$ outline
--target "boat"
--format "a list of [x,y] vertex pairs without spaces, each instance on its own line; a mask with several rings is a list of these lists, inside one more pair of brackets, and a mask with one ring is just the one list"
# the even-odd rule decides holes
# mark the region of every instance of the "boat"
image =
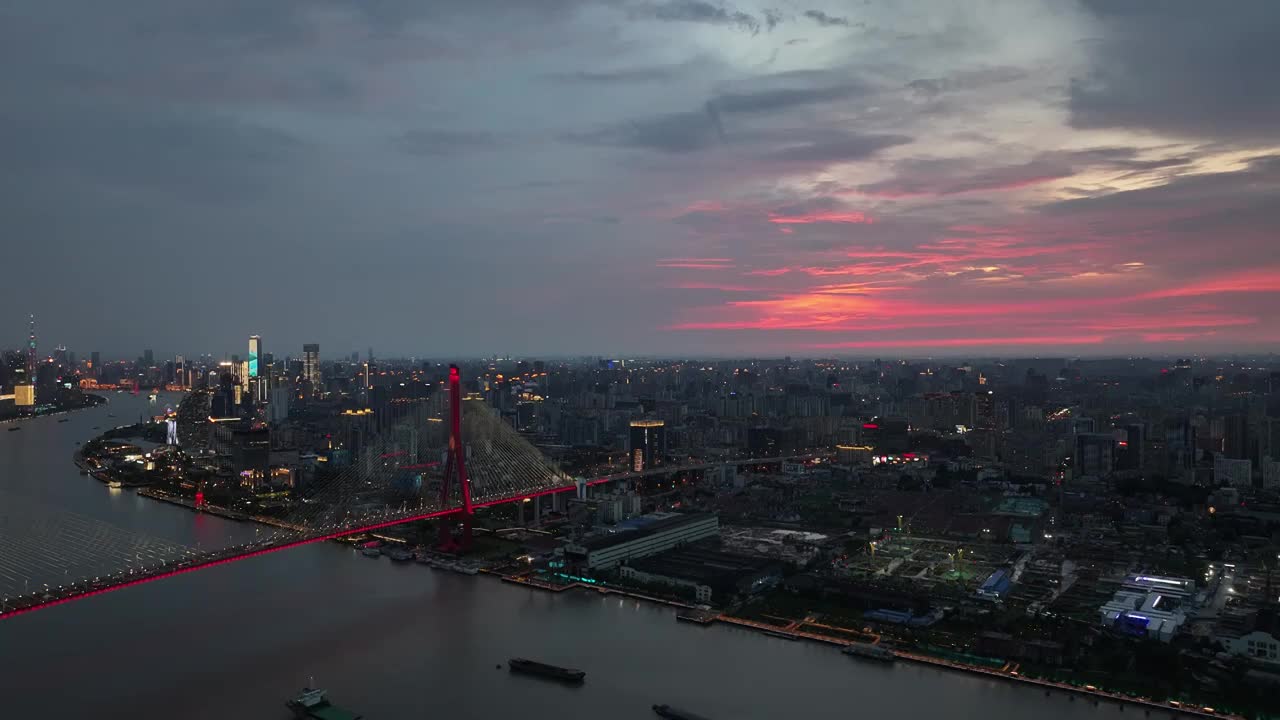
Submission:
[[381,550],[377,546],[371,547],[366,546],[366,547],[361,548],[361,553],[367,557],[373,557],[375,558],[381,556]]
[[712,612],[704,610],[684,610],[676,613],[676,620],[682,622],[695,623],[701,625],[708,625],[714,622],[716,618],[716,614]]
[[478,574],[479,570],[477,567],[468,563],[455,563],[452,569],[460,573],[468,575],[474,575]]
[[704,716],[682,710],[666,704],[654,704],[652,707],[655,713],[662,717],[671,720],[710,720]]
[[884,662],[895,662],[897,657],[893,651],[881,645],[865,643],[851,643],[842,650],[844,654],[856,657],[877,660]]
[[582,683],[585,679],[585,672],[580,670],[551,665],[523,658],[511,658],[508,664],[510,671],[541,676],[569,683]]
[[58,423],[64,423],[69,421],[69,418],[62,418],[57,420]]
[[763,630],[764,634],[786,640],[793,641],[798,639],[797,635],[775,630]]
[[387,553],[388,557],[393,561],[398,562],[408,562],[414,559],[413,553],[405,548],[391,548]]
[[415,552],[414,558],[417,563],[426,565],[430,565],[432,562],[431,558],[422,551]]
[[22,429],[21,426],[15,426],[13,427],[7,428],[8,433],[9,432],[13,432],[18,431]]
[[322,720],[360,720],[360,715],[334,705],[329,701],[325,690],[306,687],[298,695],[284,703],[294,714],[295,718]]

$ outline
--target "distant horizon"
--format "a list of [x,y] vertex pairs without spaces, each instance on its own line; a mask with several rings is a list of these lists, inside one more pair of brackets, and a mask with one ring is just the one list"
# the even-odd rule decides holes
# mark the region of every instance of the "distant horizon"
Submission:
[[[750,361],[780,361],[789,357],[792,361],[820,361],[827,360],[856,362],[893,361],[945,361],[1000,362],[1062,360],[1069,361],[1167,361],[1183,359],[1198,362],[1217,360],[1280,360],[1280,351],[1162,352],[1099,354],[1052,352],[1036,354],[988,354],[953,352],[940,353],[898,352],[886,351],[877,355],[831,354],[813,354],[800,352],[725,354],[671,353],[615,353],[585,352],[545,354],[541,353],[429,354],[389,352],[381,355],[375,349],[374,360],[452,362],[511,360],[583,361],[594,359],[649,361],[704,361],[715,362]],[[191,353],[161,351],[151,348],[156,362],[161,363],[182,355],[189,361],[208,354],[218,361],[228,360],[236,354],[243,360],[248,358],[246,337],[246,349],[221,353]],[[135,353],[121,353],[111,354],[99,351],[103,362],[132,362],[144,356],[145,348]],[[355,348],[345,351],[326,352],[324,344],[320,343],[321,362],[348,361]],[[264,338],[264,354],[271,355],[274,361],[286,358],[301,359],[301,343],[295,351],[280,353],[272,350]],[[81,351],[68,347],[78,361],[88,360],[93,351]],[[38,353],[42,359],[51,357],[43,347]],[[359,362],[367,360],[366,349],[359,352]],[[14,347],[0,350],[18,352],[24,349]]]
[[[10,91],[0,98],[0,210],[6,242],[0,308],[0,345],[18,344],[34,311],[42,340],[118,354],[137,348],[234,348],[252,331],[264,334],[267,352],[312,342],[341,351],[356,335],[401,354],[415,345],[434,355],[565,354],[564,348],[611,348],[611,354],[746,356],[1258,354],[1280,350],[1280,96],[1273,92],[1280,45],[1257,29],[1280,26],[1280,2],[1239,0],[1227,4],[1125,0],[1031,0],[983,3],[980,12],[955,3],[813,0],[783,8],[765,0],[582,0],[388,3],[341,0],[253,2],[66,0],[26,6],[0,23],[0,80]],[[519,42],[493,42],[503,28],[520,28]]]

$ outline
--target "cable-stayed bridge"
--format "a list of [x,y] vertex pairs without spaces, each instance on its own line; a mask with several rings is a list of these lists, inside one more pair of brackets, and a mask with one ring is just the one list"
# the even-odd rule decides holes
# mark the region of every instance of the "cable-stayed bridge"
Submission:
[[[145,536],[69,512],[50,518],[0,511],[0,619],[152,581],[320,541],[365,533],[409,522],[439,518],[441,549],[462,550],[470,544],[472,516],[477,509],[642,477],[735,464],[774,463],[795,458],[739,458],[574,480],[481,401],[463,398],[457,367],[451,368],[448,390],[364,444],[357,459],[339,472],[331,473],[282,517],[252,519],[267,523],[252,541],[215,548],[190,547]],[[405,465],[408,457],[443,457],[443,461]],[[423,446],[406,453],[405,436]],[[399,432],[413,426],[415,433]]]

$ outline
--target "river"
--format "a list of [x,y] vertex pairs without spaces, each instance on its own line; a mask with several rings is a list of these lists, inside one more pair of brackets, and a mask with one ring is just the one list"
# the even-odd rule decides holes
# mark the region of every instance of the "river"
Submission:
[[[6,716],[25,718],[85,718],[282,719],[290,716],[281,703],[312,677],[336,702],[374,720],[418,718],[656,718],[649,705],[666,702],[720,720],[760,718],[1041,718],[1124,717],[1117,705],[1092,703],[1015,684],[907,663],[885,666],[844,657],[836,649],[723,626],[699,627],[675,622],[671,608],[577,591],[556,595],[499,582],[365,557],[348,548],[325,542],[158,581],[0,621],[0,696]],[[109,404],[61,416],[25,420],[23,432],[0,433],[0,511],[54,512],[61,509],[175,543],[207,546],[253,536],[253,528],[148,500],[79,475],[70,457],[76,443],[97,435],[92,427],[128,423],[151,411],[147,397],[112,393]],[[589,678],[583,687],[566,687],[495,668],[515,655],[586,669]],[[177,404],[177,396],[161,397],[160,404]]]

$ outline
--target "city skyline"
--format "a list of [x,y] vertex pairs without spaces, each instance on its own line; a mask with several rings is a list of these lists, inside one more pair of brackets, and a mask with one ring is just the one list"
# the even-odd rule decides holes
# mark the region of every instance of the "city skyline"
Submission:
[[[272,353],[299,355],[305,342],[342,353],[371,344],[387,355],[895,356],[1163,355],[1267,352],[1280,340],[1280,246],[1276,244],[1280,151],[1272,136],[1280,106],[1268,87],[1280,52],[1258,29],[1280,20],[1280,5],[1234,2],[1229,12],[1198,2],[994,2],[963,8],[934,3],[765,2],[672,0],[388,4],[132,2],[107,10],[80,0],[71,9],[34,5],[0,24],[0,76],[14,91],[0,102],[6,164],[0,204],[12,242],[0,321],[0,348],[22,347],[29,313],[38,315],[43,342],[127,357],[147,346],[166,356],[204,347],[243,350],[246,335],[260,332]],[[518,39],[493,42],[499,27],[521,27]]]

